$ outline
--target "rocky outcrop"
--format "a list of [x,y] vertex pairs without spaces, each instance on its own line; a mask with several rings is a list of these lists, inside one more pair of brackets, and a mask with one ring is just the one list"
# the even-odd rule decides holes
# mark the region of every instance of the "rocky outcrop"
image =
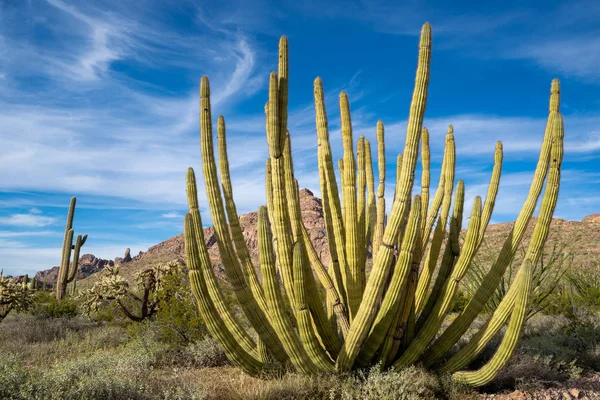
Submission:
[[[114,265],[114,261],[98,258],[91,254],[85,254],[80,257],[78,264],[78,268],[77,279],[80,280],[85,278],[103,269],[107,265]],[[44,271],[36,272],[35,279],[39,281],[39,282],[48,286],[52,286],[56,281],[58,275],[59,265]]]
[[583,218],[582,222],[587,223],[600,224],[600,214],[593,214]]

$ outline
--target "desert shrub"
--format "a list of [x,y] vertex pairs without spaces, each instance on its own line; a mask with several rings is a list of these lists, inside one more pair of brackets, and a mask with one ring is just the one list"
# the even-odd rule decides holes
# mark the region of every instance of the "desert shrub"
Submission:
[[199,314],[197,306],[186,273],[180,273],[164,277],[163,282],[163,289],[157,292],[156,296],[160,306],[151,321],[155,332],[160,341],[184,346],[201,340],[207,333],[204,323]]
[[[553,302],[551,297],[561,283],[572,262],[572,256],[565,252],[565,246],[555,246],[549,251],[543,251],[537,263],[533,265],[532,274],[532,290],[529,308],[526,318],[529,319],[551,307]],[[464,297],[470,299],[482,284],[489,269],[495,260],[482,260],[476,257],[470,266],[461,284],[464,293]],[[492,314],[496,309],[508,291],[520,267],[520,261],[512,260],[494,293],[488,301],[484,309],[487,314]],[[525,249],[521,248],[521,260],[525,255]],[[489,254],[490,250],[485,252]]]
[[26,386],[30,379],[30,373],[24,366],[19,363],[15,357],[10,357],[2,356],[0,359],[0,398],[5,399],[18,399],[23,398],[20,393],[22,388]]
[[229,361],[226,356],[223,350],[217,342],[216,340],[209,336],[206,337],[198,341],[187,346],[186,351],[190,354],[194,366],[201,367],[215,367],[229,365]]
[[424,370],[413,366],[399,371],[393,371],[381,372],[379,366],[374,366],[367,372],[360,372],[355,375],[349,377],[339,389],[332,388],[332,397],[338,397],[336,390],[339,390],[339,398],[343,400],[358,400],[383,399],[396,400],[431,399],[437,398],[441,388],[438,379]]
[[33,305],[29,311],[29,313],[39,318],[71,318],[79,315],[77,303],[74,299],[67,297],[59,301],[50,291],[42,290],[37,290],[33,296]]
[[573,323],[578,323],[585,320],[596,317],[600,311],[600,268],[590,268],[587,269],[568,271],[565,276],[550,297],[550,305],[548,308],[547,313],[555,315],[562,315],[566,317]]

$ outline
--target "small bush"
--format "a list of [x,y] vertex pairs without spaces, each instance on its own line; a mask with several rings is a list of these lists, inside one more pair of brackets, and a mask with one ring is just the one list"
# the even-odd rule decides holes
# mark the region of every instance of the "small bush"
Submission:
[[217,342],[211,336],[206,336],[205,338],[195,343],[188,345],[186,351],[191,354],[193,361],[193,365],[199,367],[215,367],[229,365],[229,362],[223,350]]
[[30,311],[31,314],[39,318],[71,318],[78,315],[78,310],[77,303],[72,298],[67,297],[60,301],[57,300],[51,292],[43,290],[35,291],[34,298],[34,304]]
[[374,366],[367,373],[363,372],[349,378],[347,380],[340,389],[332,388],[332,397],[337,397],[336,391],[340,390],[339,398],[343,400],[373,400],[377,399],[402,400],[425,399],[435,399],[439,393],[441,388],[438,379],[424,370],[413,366],[399,371],[393,371],[381,372],[378,366]]

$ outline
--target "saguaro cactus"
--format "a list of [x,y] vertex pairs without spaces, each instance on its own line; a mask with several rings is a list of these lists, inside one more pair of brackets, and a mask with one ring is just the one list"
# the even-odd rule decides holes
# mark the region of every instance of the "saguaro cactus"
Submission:
[[[76,278],[79,256],[81,247],[85,244],[88,235],[78,235],[74,245],[73,242],[74,230],[72,229],[76,203],[76,197],[72,197],[69,208],[65,230],[64,240],[63,242],[61,263],[59,269],[56,287],[56,296],[57,300],[61,300],[66,296],[68,283],[73,282]],[[73,261],[71,264],[71,252],[73,249]]]
[[[396,187],[390,214],[386,216],[384,195],[386,170],[383,121],[376,123],[377,159],[372,159],[370,142],[361,136],[354,144],[348,95],[342,91],[340,98],[343,158],[339,160],[340,184],[337,180],[329,136],[322,81],[318,77],[314,82],[319,179],[331,263],[325,267],[315,251],[301,219],[298,187],[294,177],[290,134],[287,129],[288,77],[288,43],[285,37],[280,40],[279,71],[270,75],[269,100],[265,108],[269,154],[266,177],[267,206],[259,210],[259,261],[263,279],[260,283],[239,227],[229,174],[224,117],[218,119],[220,182],[214,154],[208,77],[201,80],[201,151],[208,202],[225,271],[244,312],[258,334],[258,343],[251,339],[226,303],[210,264],[202,231],[194,172],[190,167],[186,181],[190,211],[185,218],[185,235],[192,288],[210,332],[221,343],[230,359],[251,375],[278,367],[265,359],[289,364],[298,371],[309,375],[331,370],[346,371],[380,362],[383,367],[399,368],[416,363],[453,373],[454,378],[475,386],[486,384],[497,374],[511,355],[522,329],[531,289],[531,265],[535,265],[547,237],[558,194],[563,153],[563,122],[559,110],[559,81],[552,81],[549,118],[531,190],[510,234],[491,269],[465,310],[444,332],[439,332],[461,283],[481,245],[496,201],[502,166],[502,143],[496,145],[490,182],[485,200],[475,197],[463,243],[458,240],[463,224],[465,185],[461,179],[455,183],[456,143],[461,141],[452,126],[448,127],[438,187],[430,201],[431,144],[429,131],[423,125],[428,90],[431,50],[431,26],[425,23],[421,32],[418,64],[403,153],[397,155]],[[447,361],[444,356],[454,347],[493,293],[517,249],[538,202],[545,182],[546,187],[534,233],[522,267],[498,308],[471,341]],[[495,355],[478,371],[461,371],[508,322],[508,327]],[[421,143],[421,194],[411,198]],[[377,163],[379,184],[376,193],[373,163]],[[368,255],[372,255],[372,268],[367,275]],[[225,207],[219,187],[223,187]]]

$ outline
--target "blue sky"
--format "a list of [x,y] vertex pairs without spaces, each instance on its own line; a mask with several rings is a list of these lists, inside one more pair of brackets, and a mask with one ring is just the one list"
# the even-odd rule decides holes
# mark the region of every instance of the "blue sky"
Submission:
[[[493,222],[511,221],[520,209],[534,170],[546,120],[551,78],[561,79],[566,151],[557,217],[575,220],[600,211],[600,8],[597,0],[561,2],[463,2],[390,2],[245,1],[127,1],[7,0],[0,2],[0,267],[10,274],[31,273],[58,264],[66,214],[71,195],[78,198],[74,230],[90,236],[82,251],[106,258],[121,256],[127,246],[135,253],[181,232],[186,205],[185,174],[189,165],[200,171],[198,104],[198,85],[202,74],[211,78],[213,117],[223,114],[227,122],[232,179],[239,212],[249,212],[264,203],[264,162],[267,156],[263,114],[269,71],[276,69],[278,36],[287,34],[290,44],[290,122],[296,172],[300,185],[318,193],[312,82],[317,75],[323,77],[335,158],[340,156],[338,92],[348,91],[356,139],[360,133],[375,142],[375,123],[380,117],[386,125],[389,195],[392,191],[395,156],[403,148],[406,120],[414,81],[419,29],[426,20],[433,25],[433,50],[429,96],[425,124],[431,131],[432,177],[435,188],[447,124],[454,124],[458,154],[457,177],[465,180],[468,203],[478,194],[485,195],[496,140],[503,140],[505,153],[504,171]],[[204,223],[211,223],[207,210],[203,210]],[[201,203],[206,206],[201,186]]]

